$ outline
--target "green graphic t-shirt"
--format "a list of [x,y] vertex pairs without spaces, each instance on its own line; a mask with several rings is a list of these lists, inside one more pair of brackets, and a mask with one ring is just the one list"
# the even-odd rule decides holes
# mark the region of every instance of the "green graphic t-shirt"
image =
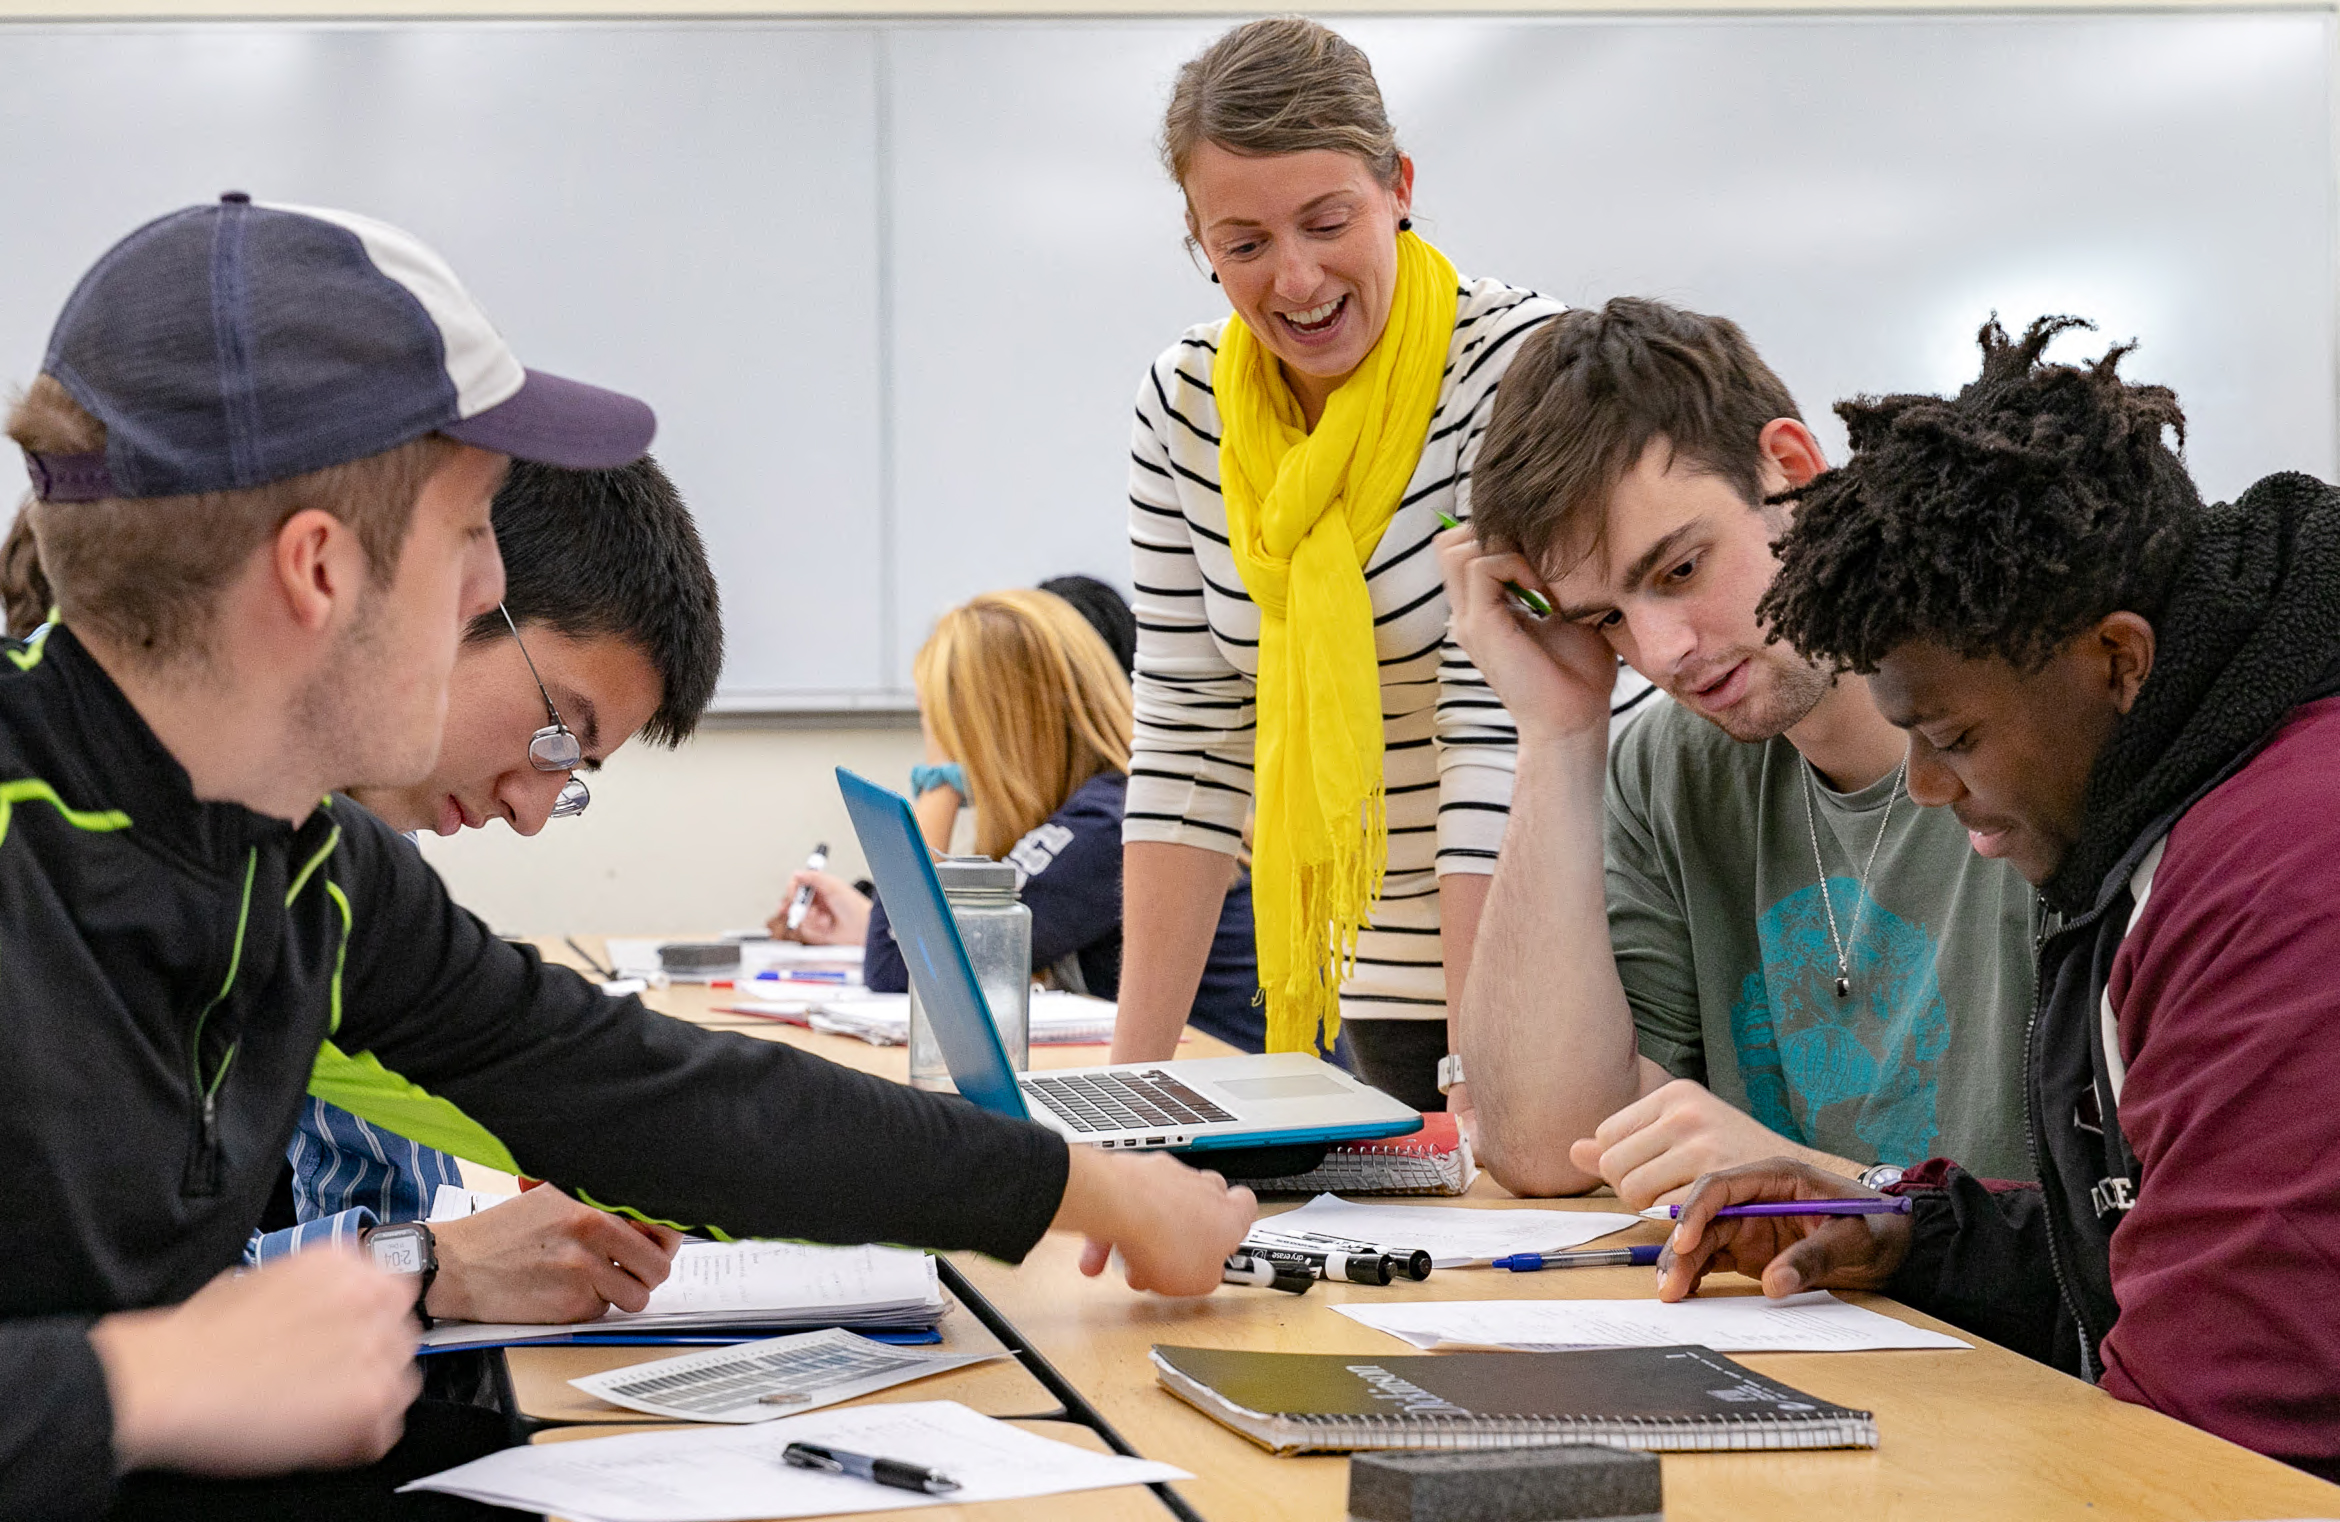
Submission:
[[[1612,746],[1607,791],[1607,892],[1613,950],[1645,1055],[1678,1077],[1694,1078],[1788,1139],[1866,1164],[1952,1157],[1981,1177],[2032,1178],[2024,1127],[2022,1064],[2032,997],[2036,894],[2010,866],[1976,856],[1954,815],[1899,799],[1885,816],[1893,775],[1851,795],[1830,792],[1786,739],[1744,744],[1670,702],[1627,727]],[[1815,834],[1849,967],[1850,996],[1836,994],[1838,966],[1815,865]],[[1805,776],[1813,777],[1811,825],[1806,822]],[[1859,879],[1874,847],[1876,854],[1865,892]]]

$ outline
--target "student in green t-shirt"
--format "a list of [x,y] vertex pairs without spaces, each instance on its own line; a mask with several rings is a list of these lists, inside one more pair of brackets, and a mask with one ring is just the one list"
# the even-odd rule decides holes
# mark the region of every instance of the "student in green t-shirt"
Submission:
[[[1975,854],[1955,817],[1909,800],[1902,735],[1882,719],[1864,683],[1769,640],[1755,614],[1789,510],[1766,501],[1828,468],[1792,397],[1734,324],[1645,299],[1565,313],[1528,339],[1501,386],[1473,484],[1474,523],[1441,541],[1458,636],[1519,725],[1516,795],[1456,1025],[1465,1099],[1486,1165],[1514,1192],[1556,1195],[1609,1184],[1635,1208],[1676,1198],[1702,1172],[1782,1154],[1873,1183],[1933,1155],[1954,1155],[1981,1175],[2030,1179],[2019,1076],[2032,981],[2035,896],[2015,871]],[[1674,698],[1609,740],[1608,696],[1619,657]],[[1542,622],[1511,611],[1506,580],[1548,592],[1557,612]]]

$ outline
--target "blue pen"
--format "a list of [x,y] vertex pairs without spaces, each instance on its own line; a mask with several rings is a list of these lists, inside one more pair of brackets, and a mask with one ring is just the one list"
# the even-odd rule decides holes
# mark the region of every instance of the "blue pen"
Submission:
[[929,1494],[943,1494],[961,1488],[958,1482],[934,1470],[904,1461],[859,1454],[841,1448],[803,1443],[788,1443],[781,1456],[789,1466],[865,1479],[882,1486]]
[[1651,1266],[1657,1263],[1661,1248],[1653,1245],[1565,1252],[1548,1255],[1525,1253],[1495,1259],[1491,1266],[1516,1272],[1532,1272],[1547,1269],[1607,1266]]

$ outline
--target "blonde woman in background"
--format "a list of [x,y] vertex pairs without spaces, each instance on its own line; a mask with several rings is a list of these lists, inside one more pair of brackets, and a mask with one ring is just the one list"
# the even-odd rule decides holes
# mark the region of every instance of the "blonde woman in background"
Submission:
[[1127,960],[1114,1060],[1168,1057],[1212,945],[1219,897],[1236,873],[1245,811],[1255,800],[1254,901],[1272,1047],[1308,1051],[1346,1019],[1361,1077],[1419,1109],[1439,1109],[1454,1080],[1445,1017],[1459,997],[1510,800],[1516,733],[1509,717],[1453,638],[1433,542],[1443,515],[1469,520],[1469,478],[1498,382],[1524,336],[1562,311],[1561,303],[1492,279],[1468,279],[1412,229],[1416,165],[1400,148],[1366,55],[1316,21],[1286,16],[1236,26],[1181,69],[1165,116],[1163,158],[1186,198],[1186,230],[1234,311],[1190,329],[1156,361],[1139,388],[1130,485],[1137,625],[1135,755],[1125,830]]
[[[1033,922],[1033,961],[1061,987],[1115,999],[1122,983],[1121,845],[1132,723],[1131,689],[1116,656],[1079,612],[1055,594],[1034,589],[983,594],[943,615],[915,662],[914,679],[931,763],[958,767],[975,814],[975,851],[1016,865]],[[1248,884],[1239,874],[1216,898],[1216,919],[1191,1017],[1193,1025],[1248,1052],[1263,1050],[1264,1024],[1257,997]],[[816,944],[865,944],[865,979],[874,991],[905,990],[907,970],[881,904],[832,874],[798,871],[786,889],[811,884],[815,901],[797,935]],[[940,818],[925,821],[931,842],[951,826]]]

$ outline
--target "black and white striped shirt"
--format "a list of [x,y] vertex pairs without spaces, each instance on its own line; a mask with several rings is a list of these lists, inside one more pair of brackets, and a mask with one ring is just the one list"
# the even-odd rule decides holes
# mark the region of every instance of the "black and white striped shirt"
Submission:
[[[1492,872],[1508,814],[1517,733],[1508,715],[1453,638],[1433,539],[1441,511],[1468,522],[1470,473],[1501,376],[1527,334],[1565,308],[1556,301],[1490,279],[1463,284],[1447,365],[1419,463],[1365,573],[1374,619],[1383,698],[1389,855],[1382,895],[1359,939],[1356,971],[1341,991],[1343,1018],[1442,1018],[1446,1002],[1439,939],[1438,874]],[[1130,490],[1138,648],[1135,675],[1136,724],[1124,837],[1237,852],[1252,790],[1259,615],[1236,570],[1219,483],[1220,423],[1210,381],[1224,319],[1193,328],[1156,361],[1138,396]]]

